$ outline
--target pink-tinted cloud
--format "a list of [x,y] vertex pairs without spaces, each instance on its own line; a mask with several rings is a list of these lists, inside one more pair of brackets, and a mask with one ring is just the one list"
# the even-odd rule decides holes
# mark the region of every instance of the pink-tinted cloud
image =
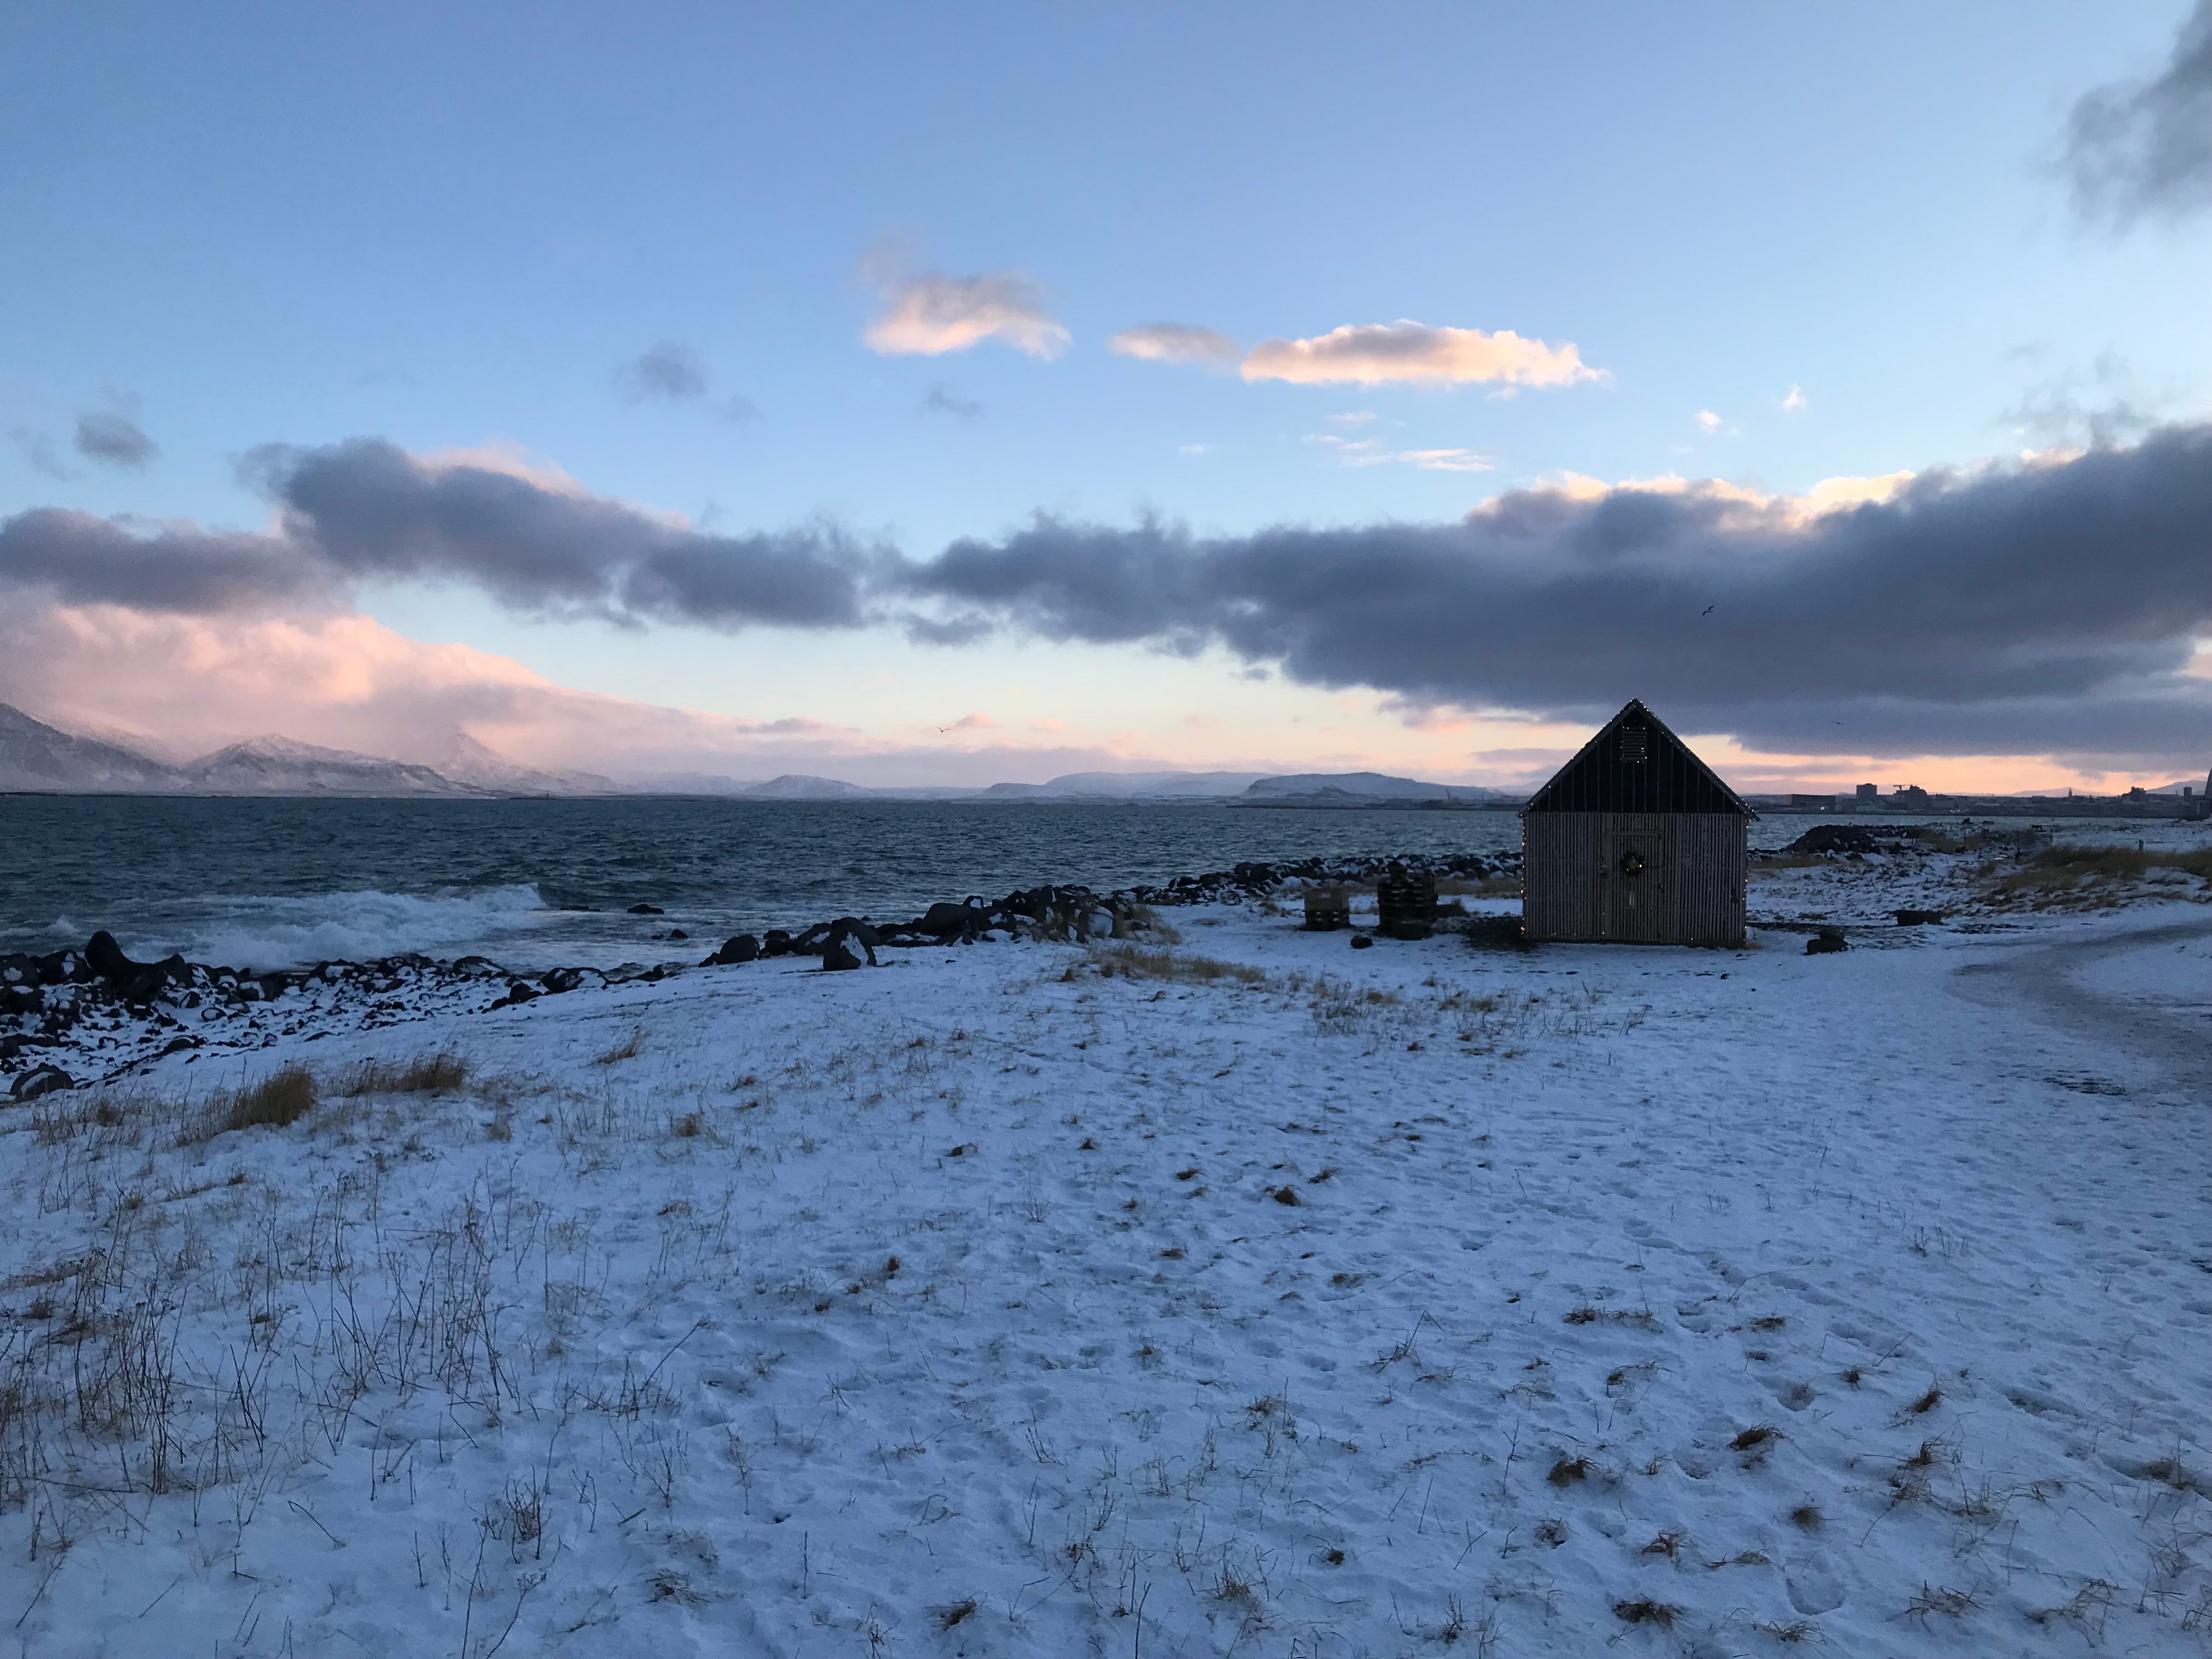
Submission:
[[1061,355],[1071,341],[1068,331],[1051,315],[1042,290],[1030,277],[1014,271],[957,276],[936,272],[901,275],[884,283],[879,309],[863,335],[864,342],[878,354],[937,356],[963,350],[992,339],[1047,362]]
[[1237,342],[1228,336],[1204,327],[1169,323],[1155,323],[1123,330],[1109,337],[1108,346],[1114,353],[1146,361],[1221,367],[1235,362],[1240,350]]
[[1273,338],[1261,342],[1245,357],[1241,372],[1246,381],[1273,380],[1310,385],[1410,383],[1454,384],[1492,382],[1530,386],[1564,386],[1604,377],[1583,363],[1573,343],[1552,346],[1541,339],[1525,338],[1509,330],[1491,334],[1477,329],[1432,326],[1409,319],[1390,324],[1341,326],[1322,336],[1302,339]]

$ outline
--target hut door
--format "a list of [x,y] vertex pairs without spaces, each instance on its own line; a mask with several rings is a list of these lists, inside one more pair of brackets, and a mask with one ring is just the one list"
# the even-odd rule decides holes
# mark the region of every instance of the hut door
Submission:
[[1613,940],[1632,940],[1654,938],[1659,923],[1659,877],[1655,866],[1657,838],[1643,833],[1614,831],[1606,836],[1606,863],[1601,887],[1604,896],[1603,938]]

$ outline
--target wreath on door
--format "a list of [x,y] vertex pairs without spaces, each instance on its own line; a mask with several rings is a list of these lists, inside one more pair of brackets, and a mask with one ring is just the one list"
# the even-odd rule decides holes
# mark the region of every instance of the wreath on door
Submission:
[[1619,862],[1618,867],[1620,874],[1625,878],[1632,878],[1642,872],[1646,866],[1646,861],[1641,853],[1632,848],[1624,852]]

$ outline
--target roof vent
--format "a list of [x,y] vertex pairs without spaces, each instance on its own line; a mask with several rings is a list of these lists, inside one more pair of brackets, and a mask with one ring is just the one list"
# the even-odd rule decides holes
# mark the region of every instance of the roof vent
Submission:
[[1619,733],[1619,751],[1621,761],[1626,764],[1642,765],[1649,760],[1649,728],[1640,726],[1623,726]]

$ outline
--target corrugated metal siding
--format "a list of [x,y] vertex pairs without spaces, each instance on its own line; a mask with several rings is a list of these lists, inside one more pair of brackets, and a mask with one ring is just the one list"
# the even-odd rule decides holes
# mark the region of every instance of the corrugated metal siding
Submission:
[[1749,813],[1743,805],[1648,708],[1633,700],[1528,801],[1527,812]]
[[[1739,812],[1531,811],[1523,816],[1523,925],[1530,940],[1739,945],[1745,941],[1747,823]],[[1623,873],[1623,856],[1633,852],[1643,867],[1633,875]]]

